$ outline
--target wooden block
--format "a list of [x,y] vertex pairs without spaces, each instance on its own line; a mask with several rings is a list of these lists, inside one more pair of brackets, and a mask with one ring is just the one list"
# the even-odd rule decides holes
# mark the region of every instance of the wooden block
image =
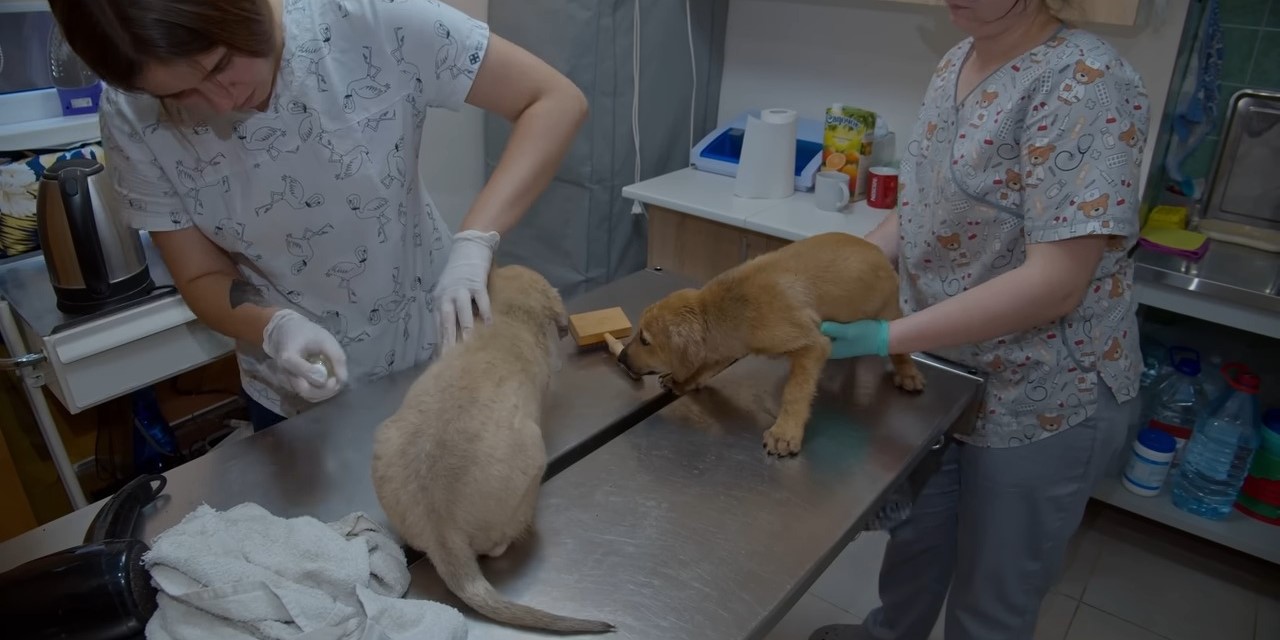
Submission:
[[632,326],[624,311],[619,307],[615,307],[571,315],[569,319],[570,331],[579,347],[585,347],[599,344],[605,342],[604,334],[608,333],[617,338],[627,337],[631,334]]

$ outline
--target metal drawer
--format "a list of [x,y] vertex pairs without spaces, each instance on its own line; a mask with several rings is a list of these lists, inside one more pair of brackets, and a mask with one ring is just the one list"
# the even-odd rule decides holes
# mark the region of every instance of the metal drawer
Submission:
[[43,352],[47,359],[43,369],[44,383],[65,407],[73,414],[215,360],[231,352],[235,342],[202,325],[177,295],[161,299],[45,337],[36,336],[24,325],[24,333],[32,352]]

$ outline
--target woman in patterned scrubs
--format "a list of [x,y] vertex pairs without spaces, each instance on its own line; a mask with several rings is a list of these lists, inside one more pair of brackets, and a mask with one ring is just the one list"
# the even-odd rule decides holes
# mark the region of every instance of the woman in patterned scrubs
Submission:
[[[473,327],[472,306],[488,320],[487,275],[499,235],[513,226],[546,187],[586,114],[585,97],[568,79],[529,53],[489,32],[488,26],[437,0],[51,0],[55,16],[77,54],[106,81],[100,115],[109,176],[121,198],[119,213],[150,234],[185,301],[204,324],[236,340],[241,375],[255,428],[269,426],[339,392],[348,378],[371,379],[424,362]],[[458,111],[465,103],[493,112],[514,122],[508,148],[455,233],[450,234],[419,177],[418,162],[426,113],[432,106]]]
[[1121,450],[1136,412],[1140,362],[1129,250],[1138,236],[1138,185],[1148,125],[1148,99],[1139,75],[1112,47],[1095,35],[1062,24],[1041,0],[947,0],[953,22],[970,35],[942,58],[931,81],[902,164],[899,208],[869,236],[898,267],[905,318],[891,322],[823,323],[836,358],[874,354],[930,352],[981,370],[988,381],[976,426],[946,449],[941,467],[925,484],[901,521],[886,523],[891,535],[880,574],[881,604],[861,626],[824,626],[811,636],[818,640],[857,638],[926,640],[946,600],[945,630],[948,640],[1030,640],[1042,600],[1059,574],[1068,541],[1079,524],[1095,483]]

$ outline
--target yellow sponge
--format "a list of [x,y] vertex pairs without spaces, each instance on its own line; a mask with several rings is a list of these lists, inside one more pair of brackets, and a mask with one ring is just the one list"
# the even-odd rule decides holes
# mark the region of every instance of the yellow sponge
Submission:
[[1148,225],[1141,231],[1141,237],[1151,242],[1180,251],[1191,252],[1201,248],[1207,238],[1204,234],[1177,228],[1164,228]]
[[1188,217],[1188,210],[1184,207],[1161,205],[1150,211],[1144,228],[1184,229],[1187,227]]

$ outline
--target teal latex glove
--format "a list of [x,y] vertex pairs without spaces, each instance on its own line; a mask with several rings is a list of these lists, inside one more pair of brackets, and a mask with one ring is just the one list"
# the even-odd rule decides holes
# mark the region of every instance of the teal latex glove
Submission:
[[832,339],[833,344],[829,359],[843,359],[870,355],[887,356],[889,344],[889,322],[882,320],[862,320],[850,323],[822,322],[820,329],[823,334]]

